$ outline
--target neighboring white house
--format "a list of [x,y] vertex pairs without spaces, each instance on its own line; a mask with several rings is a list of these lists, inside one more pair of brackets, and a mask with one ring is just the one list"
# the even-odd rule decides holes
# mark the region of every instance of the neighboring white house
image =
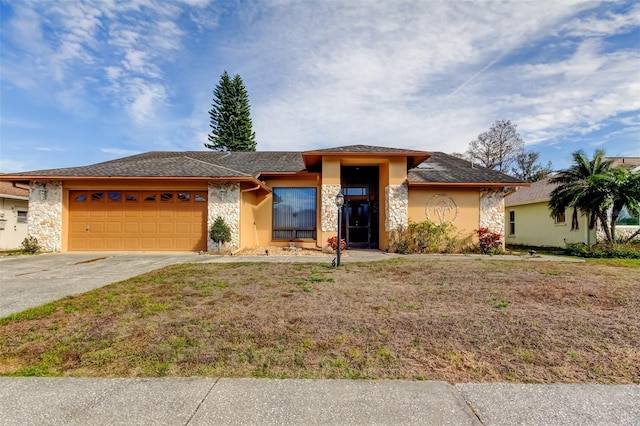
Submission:
[[[606,240],[604,232],[599,226],[597,230],[589,230],[587,218],[583,215],[579,215],[578,231],[571,231],[572,208],[567,209],[564,215],[552,217],[548,205],[551,193],[558,185],[549,183],[549,177],[540,181],[532,183],[530,187],[523,187],[505,198],[505,208],[506,244],[546,247],[564,247],[566,243],[577,243],[594,244],[598,241]],[[640,227],[640,217],[631,214],[624,208],[616,223],[616,239],[628,237]],[[640,157],[608,157],[614,167],[623,166],[635,171],[640,170]]]
[[29,194],[29,190],[21,186],[15,186],[9,182],[0,182],[0,250],[9,250],[19,248],[22,242],[28,235],[27,217]]
[[567,209],[564,215],[552,217],[548,205],[550,194],[557,185],[549,183],[549,178],[533,183],[528,187],[519,188],[516,192],[509,195],[505,198],[505,205],[506,245],[519,245],[543,247],[564,247],[566,243],[577,243],[594,244],[596,240],[596,230],[588,230],[588,221],[584,215],[579,215],[578,222],[578,230],[574,231],[571,230],[572,209]]

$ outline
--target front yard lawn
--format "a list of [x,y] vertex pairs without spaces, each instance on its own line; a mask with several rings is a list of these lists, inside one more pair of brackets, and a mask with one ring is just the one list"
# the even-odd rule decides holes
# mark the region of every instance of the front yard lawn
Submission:
[[188,264],[170,267],[0,319],[0,375],[121,377],[194,376],[324,378],[389,378],[459,382],[529,382],[640,383],[640,269],[629,264],[567,263],[512,261],[395,259],[380,263],[346,264],[335,270],[327,265],[286,263]]

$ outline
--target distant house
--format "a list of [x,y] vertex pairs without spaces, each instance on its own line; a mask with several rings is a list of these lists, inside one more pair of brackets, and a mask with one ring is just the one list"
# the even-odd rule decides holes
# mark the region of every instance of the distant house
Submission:
[[28,187],[0,181],[0,250],[9,250],[19,248],[22,242],[28,235],[27,219],[29,192]]
[[596,240],[596,230],[588,230],[588,221],[584,215],[579,215],[578,230],[571,232],[571,221],[573,210],[568,208],[564,215],[552,217],[548,205],[551,193],[557,185],[549,182],[549,177],[540,181],[533,183],[528,187],[519,188],[517,192],[508,195],[505,199],[506,244],[545,247],[564,247],[566,243],[577,243],[594,244]]
[[209,238],[208,230],[217,217],[221,217],[231,229],[230,247],[245,248],[270,245],[287,246],[292,242],[300,247],[321,248],[337,234],[338,220],[337,194],[342,193],[344,198],[341,233],[349,248],[386,249],[391,233],[414,222],[427,220],[452,223],[462,232],[470,234],[482,226],[504,236],[504,194],[514,186],[528,185],[517,179],[442,153],[358,145],[301,152],[227,152],[205,151],[177,152],[150,152],[87,166],[25,172],[0,176],[0,180],[30,185],[29,234],[35,236],[46,251],[124,250],[129,251],[183,251],[216,250],[216,243]]

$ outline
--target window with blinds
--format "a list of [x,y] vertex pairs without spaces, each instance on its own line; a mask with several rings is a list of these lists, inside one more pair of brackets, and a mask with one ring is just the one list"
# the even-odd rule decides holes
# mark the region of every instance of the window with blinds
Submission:
[[316,239],[316,225],[317,209],[316,188],[304,187],[278,187],[273,189],[273,225],[272,238],[275,240],[289,240],[312,239]]

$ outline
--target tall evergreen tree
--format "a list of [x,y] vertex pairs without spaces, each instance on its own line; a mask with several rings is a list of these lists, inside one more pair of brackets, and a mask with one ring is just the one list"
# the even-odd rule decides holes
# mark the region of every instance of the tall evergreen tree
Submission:
[[241,78],[237,73],[232,79],[226,71],[221,76],[220,81],[214,90],[214,97],[211,111],[209,111],[211,132],[208,136],[209,143],[204,146],[212,150],[225,151],[256,151],[255,133],[252,129],[252,124],[248,94]]

